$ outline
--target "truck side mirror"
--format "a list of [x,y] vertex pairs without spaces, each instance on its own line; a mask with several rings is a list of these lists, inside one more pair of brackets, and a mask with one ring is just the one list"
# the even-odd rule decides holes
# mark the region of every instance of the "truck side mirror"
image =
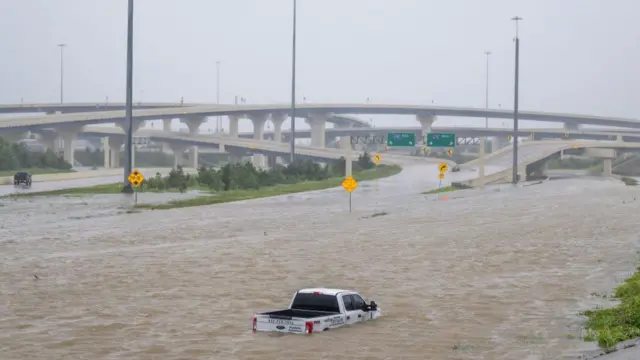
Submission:
[[370,311],[375,311],[377,310],[377,306],[376,302],[372,300],[370,303],[369,307]]

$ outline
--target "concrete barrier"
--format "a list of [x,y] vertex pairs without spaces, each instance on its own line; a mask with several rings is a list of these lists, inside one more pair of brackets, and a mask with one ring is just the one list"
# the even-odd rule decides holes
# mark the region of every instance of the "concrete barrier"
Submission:
[[[95,170],[76,172],[62,173],[40,174],[32,176],[32,181],[35,182],[60,181],[65,180],[73,180],[89,178],[107,177],[123,175],[123,169],[102,169],[100,170]],[[164,175],[168,174],[171,168],[139,168],[138,170],[146,176],[152,176],[159,172]],[[0,177],[0,185],[9,185],[13,184],[13,176],[6,177]],[[182,169],[187,173],[197,173],[198,170],[191,168]]]

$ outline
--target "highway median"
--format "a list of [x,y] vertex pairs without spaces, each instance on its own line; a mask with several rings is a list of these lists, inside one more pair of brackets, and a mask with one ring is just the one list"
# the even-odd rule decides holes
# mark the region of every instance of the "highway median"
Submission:
[[[251,163],[226,165],[219,169],[208,168],[200,168],[197,176],[184,173],[182,168],[173,169],[169,175],[163,178],[159,173],[154,177],[146,179],[137,190],[143,198],[142,193],[179,193],[194,192],[195,197],[181,198],[158,204],[141,202],[135,208],[157,210],[208,205],[326,189],[340,186],[344,178],[344,158],[324,166],[308,161],[298,162],[284,167],[280,166],[269,170],[256,169]],[[122,183],[112,183],[110,184],[45,191],[10,194],[5,197],[80,196],[86,196],[104,194],[120,194]],[[397,174],[403,169],[396,165],[375,165],[366,154],[353,163],[353,177],[358,181],[374,180]]]

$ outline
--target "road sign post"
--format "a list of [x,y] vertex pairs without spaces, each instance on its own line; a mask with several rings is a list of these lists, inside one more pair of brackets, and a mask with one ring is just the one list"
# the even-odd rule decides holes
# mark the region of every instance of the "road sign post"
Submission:
[[392,147],[411,147],[415,146],[416,142],[416,137],[415,133],[406,133],[388,133],[387,138],[387,146]]
[[[132,187],[136,188],[136,189],[141,186],[144,181],[144,177],[138,170],[134,169],[127,178]],[[137,191],[135,191],[134,198],[134,204],[137,205]]]
[[456,135],[453,133],[427,133],[427,147],[456,147]]
[[446,171],[448,171],[448,166],[446,162],[443,162],[438,165],[439,174],[438,177],[439,181],[438,190],[441,186],[443,178],[444,179]]
[[349,210],[351,213],[352,209],[352,193],[358,186],[358,184],[356,180],[351,176],[347,176],[343,181],[341,185],[349,194]]

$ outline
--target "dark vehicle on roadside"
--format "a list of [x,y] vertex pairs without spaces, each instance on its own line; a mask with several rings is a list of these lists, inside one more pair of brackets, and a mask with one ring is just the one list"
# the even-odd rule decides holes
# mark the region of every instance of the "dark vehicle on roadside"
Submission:
[[22,184],[23,184],[28,187],[30,187],[32,182],[32,176],[30,173],[26,172],[17,172],[14,176],[14,186],[18,186]]

